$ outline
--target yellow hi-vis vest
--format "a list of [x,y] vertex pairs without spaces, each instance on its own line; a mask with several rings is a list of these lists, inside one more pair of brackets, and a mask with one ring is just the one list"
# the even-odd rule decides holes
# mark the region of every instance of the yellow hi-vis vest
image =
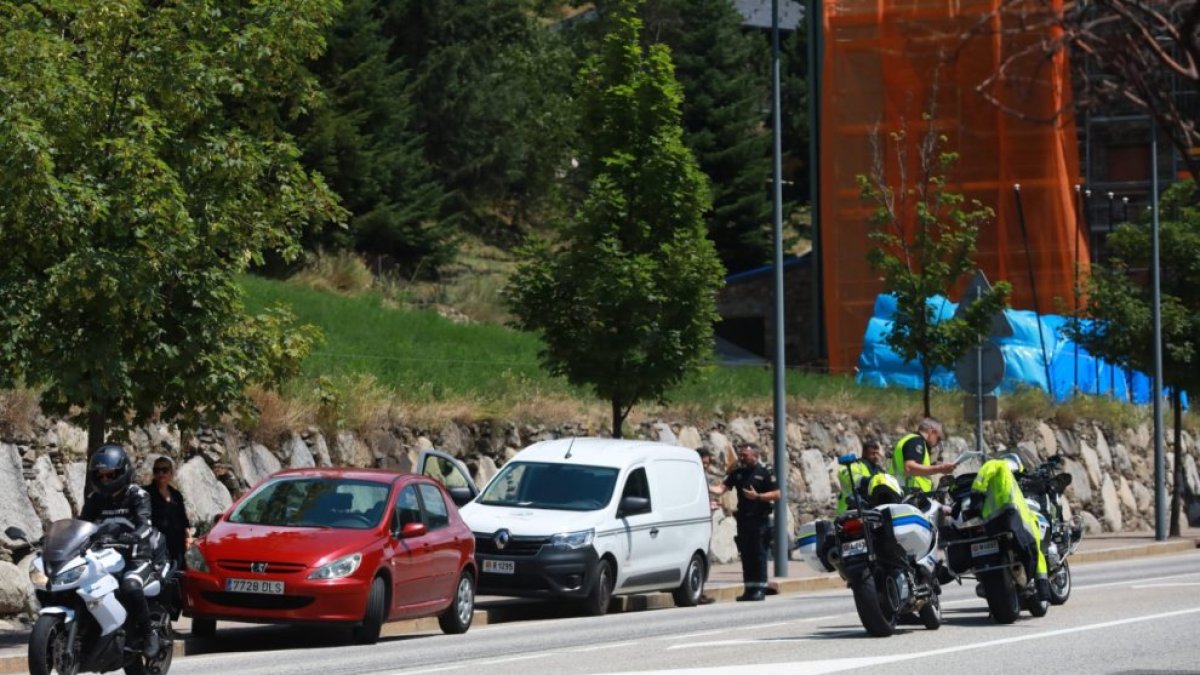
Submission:
[[[934,484],[930,478],[922,476],[907,476],[905,469],[905,460],[903,452],[904,445],[914,438],[922,438],[917,434],[913,433],[903,437],[895,444],[892,455],[893,475],[906,487],[912,490],[919,490],[923,492],[931,492]],[[922,466],[930,466],[931,460],[928,446],[922,437],[924,452],[921,462]]]
[[871,471],[865,463],[860,461],[839,468],[838,478],[841,489],[837,499],[837,513],[844,513],[848,508],[849,497],[854,493],[857,486],[861,479],[871,477]]
[[989,460],[983,464],[971,486],[972,492],[984,494],[984,500],[979,514],[985,521],[1000,512],[1008,508],[1016,509],[1024,526],[1032,535],[1037,545],[1037,576],[1044,577],[1047,573],[1047,564],[1041,548],[1040,533],[1036,517],[1026,504],[1024,496],[1007,462],[1003,460]]

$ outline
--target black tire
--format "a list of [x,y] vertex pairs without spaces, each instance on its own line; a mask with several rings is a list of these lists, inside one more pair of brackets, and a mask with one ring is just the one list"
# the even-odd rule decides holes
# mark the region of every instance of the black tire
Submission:
[[74,675],[79,671],[78,657],[70,646],[66,644],[67,634],[64,617],[58,614],[45,614],[38,617],[31,633],[28,648],[28,667],[31,675],[48,675],[52,672],[62,675]]
[[467,632],[473,620],[475,596],[475,583],[474,578],[470,570],[464,570],[460,576],[453,601],[450,605],[438,618],[440,628],[446,634],[462,634]]
[[156,629],[159,635],[160,643],[160,650],[154,658],[150,659],[139,654],[124,666],[125,675],[145,675],[149,673],[167,674],[173,661],[174,649],[174,633],[169,621],[165,617],[160,621],[156,622]]
[[1001,624],[1010,624],[1015,621],[1019,613],[1019,599],[1010,574],[1006,569],[979,574],[979,579],[983,586],[988,607],[995,622]]
[[378,642],[382,627],[386,617],[386,585],[382,577],[377,577],[373,580],[367,600],[363,621],[359,624],[353,627],[351,635],[353,643],[361,645],[372,645]]
[[1047,614],[1050,603],[1048,600],[1039,600],[1035,594],[1024,599],[1023,606],[1030,614],[1031,616],[1039,618]]
[[148,670],[144,663],[144,656],[139,654],[130,657],[132,660],[126,663],[123,668],[124,675],[146,675]]
[[1057,572],[1049,577],[1050,585],[1050,603],[1054,605],[1062,605],[1066,603],[1070,596],[1072,587],[1071,574],[1068,561],[1063,560],[1061,566]]
[[925,628],[931,630],[937,630],[942,623],[942,613],[940,605],[940,595],[935,588],[931,595],[930,599],[924,607],[919,611],[919,616]]
[[862,624],[869,634],[875,637],[890,637],[895,631],[897,618],[896,613],[885,610],[881,604],[879,592],[876,586],[874,577],[869,577],[864,580],[851,586],[857,611]]
[[614,574],[611,563],[606,560],[601,560],[597,566],[595,582],[591,591],[583,602],[583,608],[585,613],[590,616],[602,616],[606,614],[611,600],[614,583]]
[[697,552],[691,558],[686,569],[682,583],[673,592],[674,604],[679,607],[692,607],[697,606],[703,591],[705,572],[705,565],[701,555]]
[[209,618],[193,618],[191,624],[190,635],[195,638],[204,639],[212,639],[215,635],[217,620]]

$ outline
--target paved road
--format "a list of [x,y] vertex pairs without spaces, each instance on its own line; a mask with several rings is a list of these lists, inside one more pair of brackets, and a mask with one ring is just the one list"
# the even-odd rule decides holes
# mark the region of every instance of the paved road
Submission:
[[994,625],[972,587],[950,586],[944,596],[945,625],[938,632],[907,625],[892,639],[869,639],[860,627],[848,590],[773,597],[764,603],[721,604],[697,609],[672,609],[595,618],[562,618],[474,628],[465,636],[417,635],[386,639],[372,647],[345,647],[338,632],[267,627],[221,638],[221,649],[243,650],[178,658],[170,672],[179,675],[207,673],[276,675],[281,672],[323,674],[426,672],[502,675],[613,673],[653,671],[725,674],[876,672],[885,663],[888,675],[937,672],[1006,673],[1033,668],[1058,673],[1098,673],[1149,670],[1197,671],[1196,650],[1200,640],[1200,553],[1082,566],[1075,571],[1075,593],[1066,606],[1055,607],[1041,620],[1023,616],[1012,626]]

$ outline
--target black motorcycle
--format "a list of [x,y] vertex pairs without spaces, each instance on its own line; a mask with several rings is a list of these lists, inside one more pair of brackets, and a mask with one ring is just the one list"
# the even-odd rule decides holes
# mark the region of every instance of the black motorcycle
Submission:
[[1081,520],[1077,515],[1069,521],[1064,519],[1062,505],[1065,490],[1071,483],[1073,475],[1059,470],[1064,460],[1056,454],[1032,471],[1019,476],[1020,485],[1026,497],[1037,505],[1036,513],[1041,527],[1041,541],[1043,553],[1046,557],[1050,591],[1050,604],[1062,605],[1069,599],[1071,591],[1071,575],[1068,558],[1077,548],[1082,539],[1083,529]]

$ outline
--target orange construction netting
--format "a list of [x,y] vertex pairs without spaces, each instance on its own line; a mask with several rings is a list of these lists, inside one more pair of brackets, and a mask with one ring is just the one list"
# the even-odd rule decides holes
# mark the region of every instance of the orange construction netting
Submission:
[[[852,372],[861,349],[865,329],[882,284],[867,262],[870,207],[861,200],[855,177],[871,173],[876,156],[880,156],[890,185],[899,175],[898,156],[889,134],[906,131],[908,176],[917,176],[917,144],[927,127],[922,115],[932,110],[931,122],[948,140],[944,148],[961,154],[950,175],[950,188],[995,209],[996,219],[981,231],[976,260],[991,281],[1008,280],[1014,287],[1012,307],[1053,313],[1074,307],[1076,275],[1088,272],[1087,234],[1077,226],[1076,185],[1081,182],[1075,125],[1069,113],[1070,83],[1066,58],[1022,57],[1007,67],[1012,77],[989,90],[1009,111],[987,100],[977,89],[1004,61],[1045,37],[1034,32],[1009,31],[1009,20],[993,16],[1001,0],[838,0],[825,3],[820,138],[820,241],[827,350],[831,372]],[[1019,183],[1027,236],[1023,238],[1013,186]],[[948,295],[957,301],[959,289],[949,289]],[[1025,247],[1032,260],[1032,281]]]

